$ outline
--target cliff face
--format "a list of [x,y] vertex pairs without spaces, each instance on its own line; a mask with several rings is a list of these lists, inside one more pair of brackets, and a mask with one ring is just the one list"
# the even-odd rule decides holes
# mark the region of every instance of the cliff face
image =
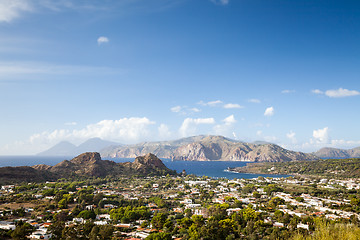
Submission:
[[198,136],[190,137],[172,141],[152,142],[146,142],[132,145],[120,146],[114,146],[106,148],[101,151],[101,157],[120,158],[134,158],[140,156],[146,155],[148,153],[152,153],[159,157],[164,158],[170,158],[174,150],[181,146],[201,140],[207,136]]
[[359,158],[360,156],[360,147],[355,148],[351,149],[344,149],[330,148],[326,147],[328,148],[323,148],[313,154],[321,158]]
[[135,157],[141,155],[146,151],[154,153],[158,156],[164,158],[170,158],[174,160],[199,161],[243,161],[266,162],[296,161],[307,160],[316,160],[318,158],[311,154],[306,154],[299,152],[290,151],[282,148],[274,144],[266,143],[253,144],[236,141],[220,136],[198,136],[175,141],[147,143],[125,146],[109,149],[101,154],[103,155],[113,157],[121,157],[125,158],[130,157]]
[[317,160],[318,158],[313,155],[299,152],[290,151],[273,144],[264,144],[262,145],[238,142],[232,142],[226,139],[214,137],[205,138],[201,141],[183,146],[175,150],[171,156],[173,160],[205,161],[217,160],[228,161],[242,161],[265,162],[301,161],[306,160]]

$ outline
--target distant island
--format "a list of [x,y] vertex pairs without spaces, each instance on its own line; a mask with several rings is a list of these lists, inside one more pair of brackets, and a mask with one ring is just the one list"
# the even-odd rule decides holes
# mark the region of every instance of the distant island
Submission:
[[[166,158],[174,160],[193,161],[235,161],[258,162],[276,162],[317,160],[320,158],[313,154],[291,151],[283,148],[275,144],[264,142],[260,142],[248,143],[226,138],[222,136],[210,136],[201,135],[192,137],[184,138],[172,141],[152,142],[147,142],[130,145],[116,145],[111,142],[102,141],[101,139],[90,140],[79,146],[74,148],[73,144],[66,142],[62,142],[48,150],[39,154],[42,155],[72,156],[74,152],[84,148],[84,146],[89,146],[89,142],[96,142],[100,144],[91,144],[98,147],[94,151],[99,151],[103,158],[133,158],[144,155],[150,152],[161,158]],[[106,147],[99,149],[99,145],[107,145]]]

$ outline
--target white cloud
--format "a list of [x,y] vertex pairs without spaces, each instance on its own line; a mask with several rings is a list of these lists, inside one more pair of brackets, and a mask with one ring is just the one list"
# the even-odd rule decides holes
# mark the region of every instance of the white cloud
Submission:
[[214,100],[216,101],[212,101],[206,102],[200,101],[198,104],[205,106],[208,106],[213,107],[218,106],[218,105],[223,103],[223,101],[219,100]]
[[336,90],[327,90],[325,93],[325,95],[332,98],[336,98],[347,97],[360,95],[360,92],[355,90],[351,90],[340,88]]
[[266,109],[264,113],[264,116],[269,116],[269,117],[274,115],[274,108],[273,107],[270,107],[266,108]]
[[97,43],[100,45],[106,43],[110,42],[109,41],[109,39],[108,38],[104,36],[100,36],[97,40]]
[[229,137],[234,136],[234,131],[233,126],[237,121],[234,116],[235,115],[231,115],[222,120],[223,124],[219,124],[214,126],[213,131],[214,129],[215,134],[220,135],[226,136]]
[[1,0],[0,3],[0,22],[10,22],[14,20],[15,19],[20,17],[21,13],[25,12],[29,12],[33,10],[32,6],[31,6],[29,1],[23,0]]
[[232,133],[235,140],[237,140],[237,136],[235,132]]
[[197,126],[203,124],[214,124],[215,122],[214,118],[195,118],[197,119],[190,118],[186,118],[183,122],[179,130],[180,136],[185,137],[195,135],[197,130]]
[[257,136],[261,136],[262,135],[262,131],[260,130],[259,129],[256,133]]
[[158,131],[160,139],[164,140],[170,138],[172,135],[171,131],[170,131],[168,126],[165,124],[160,124],[159,128],[158,126]]
[[200,112],[201,110],[197,108],[191,108],[189,109],[193,112]]
[[117,120],[103,120],[95,124],[89,124],[86,128],[79,130],[74,130],[72,133],[73,136],[80,138],[88,138],[99,137],[105,139],[115,140],[120,141],[137,141],[143,137],[148,135],[149,131],[147,127],[156,123],[152,121],[145,117],[141,118],[133,117],[131,118],[124,118]]
[[286,134],[286,137],[291,140],[292,143],[295,144],[297,143],[296,134],[295,132],[291,131],[290,132]]
[[326,127],[322,129],[313,130],[313,137],[315,141],[315,143],[329,143],[330,140],[329,135],[329,129],[330,128]]
[[[124,118],[117,120],[103,120],[93,124],[90,124],[81,129],[67,130],[69,129],[58,129],[51,131],[45,131],[41,133],[34,134],[25,141],[19,141],[12,144],[9,144],[0,149],[1,154],[6,153],[11,154],[11,152],[19,152],[19,148],[25,154],[33,154],[44,150],[56,144],[61,141],[67,141],[79,143],[91,138],[98,137],[102,139],[109,140],[121,143],[134,143],[146,140],[154,135],[151,131],[150,126],[156,123],[145,117],[141,118],[135,117],[130,118]],[[164,125],[160,128],[164,131]]]
[[238,104],[228,103],[229,104],[225,104],[224,107],[224,108],[229,109],[234,109],[236,108],[239,109],[244,107]]
[[225,5],[229,4],[229,1],[231,0],[211,0],[211,2],[215,3],[213,4],[221,5]]
[[325,92],[318,89],[312,90],[312,93],[317,94],[324,94],[328,97],[333,98],[337,98],[348,97],[360,95],[360,92],[356,90],[350,90],[342,88],[340,88],[338,89],[326,90]]
[[172,107],[170,110],[173,112],[177,113],[181,111],[182,109],[182,107],[180,106],[174,106],[176,107]]
[[171,111],[175,113],[180,113],[178,114],[186,115],[188,114],[200,112],[201,110],[197,108],[190,108],[186,106],[175,106],[169,109],[171,110]]
[[255,103],[261,103],[261,100],[257,99],[253,98],[255,99],[249,99],[248,102]]
[[235,115],[231,115],[229,116],[222,121],[226,124],[224,125],[229,125],[233,124],[237,122],[234,116]]
[[318,89],[315,89],[311,91],[312,93],[317,94],[323,94],[324,92]]

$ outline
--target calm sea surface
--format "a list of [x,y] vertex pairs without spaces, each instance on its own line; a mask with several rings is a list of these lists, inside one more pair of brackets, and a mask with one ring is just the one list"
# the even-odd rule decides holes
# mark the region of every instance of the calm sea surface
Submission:
[[[211,177],[226,178],[230,179],[237,178],[246,178],[244,179],[257,178],[258,176],[271,177],[287,177],[290,175],[282,175],[260,174],[253,174],[237,173],[227,172],[223,171],[229,167],[239,167],[244,166],[248,163],[244,162],[212,161],[205,162],[201,161],[172,161],[168,159],[162,159],[165,165],[169,168],[180,172],[184,170],[189,174],[194,174],[199,176],[203,176],[205,175]],[[0,167],[11,166],[31,166],[41,164],[54,165],[64,160],[69,160],[74,157],[68,156],[61,157],[27,156],[0,156]],[[129,161],[131,162],[135,159],[129,159],[119,158],[113,159],[103,158],[105,159],[112,160],[116,162],[125,162]]]

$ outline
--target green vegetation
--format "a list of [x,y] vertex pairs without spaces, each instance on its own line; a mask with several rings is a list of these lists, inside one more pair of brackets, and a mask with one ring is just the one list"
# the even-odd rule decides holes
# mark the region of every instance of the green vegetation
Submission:
[[260,173],[275,174],[291,174],[308,175],[312,175],[324,177],[347,178],[360,178],[360,158],[352,158],[350,159],[324,159],[316,161],[303,161],[281,162],[272,163],[268,162],[264,163],[251,163],[244,167],[236,169],[239,171],[242,172]]
[[[15,230],[0,230],[0,239],[23,239],[42,226],[52,235],[52,239],[125,239],[140,233],[143,239],[167,239],[180,238],[184,240],[243,239],[302,239],[306,240],[319,239],[358,239],[360,228],[360,220],[356,214],[360,214],[360,182],[356,180],[351,181],[308,178],[298,176],[284,179],[275,179],[260,177],[256,179],[236,179],[232,180],[190,176],[183,177],[167,175],[159,177],[121,177],[89,178],[85,180],[70,181],[66,179],[60,179],[55,182],[37,183],[28,183],[12,186],[8,186],[9,190],[2,190],[0,198],[0,221],[17,222]],[[25,221],[18,221],[21,217]]]
[[359,226],[352,224],[330,223],[323,220],[318,220],[315,225],[315,230],[313,234],[314,235],[304,235],[300,233],[298,233],[294,236],[291,238],[294,240],[337,240],[342,239],[353,240],[360,239],[360,230]]

